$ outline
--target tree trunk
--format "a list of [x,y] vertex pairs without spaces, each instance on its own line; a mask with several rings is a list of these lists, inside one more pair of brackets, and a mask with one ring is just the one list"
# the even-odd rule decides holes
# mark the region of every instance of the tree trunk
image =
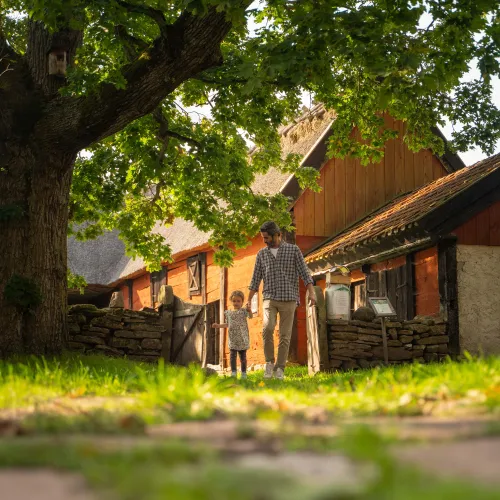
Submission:
[[161,23],[161,34],[147,51],[130,64],[123,67],[123,75],[127,83],[125,90],[105,83],[84,97],[61,96],[58,90],[67,83],[65,79],[51,74],[48,70],[48,53],[63,46],[67,51],[70,65],[83,36],[81,32],[63,26],[58,32],[49,31],[41,22],[30,22],[26,56],[16,54],[0,33],[0,265],[0,357],[18,353],[53,354],[60,352],[66,336],[68,204],[73,166],[77,152],[100,140],[121,130],[129,123],[153,111],[163,99],[190,78],[222,62],[220,44],[231,28],[225,12],[212,7],[202,17],[185,12],[173,24]]
[[32,145],[18,143],[3,145],[7,152],[6,160],[0,168],[0,281],[0,356],[4,357],[13,354],[56,354],[61,351],[66,337],[67,275],[67,246],[68,204],[74,154],[41,151]]

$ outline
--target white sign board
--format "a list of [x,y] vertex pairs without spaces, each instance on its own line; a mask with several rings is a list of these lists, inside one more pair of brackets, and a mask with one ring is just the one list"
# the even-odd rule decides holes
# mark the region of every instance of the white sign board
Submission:
[[387,297],[369,297],[368,299],[371,306],[377,317],[383,317],[396,316],[396,312],[394,308]]
[[350,287],[344,284],[331,284],[326,290],[327,319],[337,319],[348,320],[350,319],[351,305],[351,298]]

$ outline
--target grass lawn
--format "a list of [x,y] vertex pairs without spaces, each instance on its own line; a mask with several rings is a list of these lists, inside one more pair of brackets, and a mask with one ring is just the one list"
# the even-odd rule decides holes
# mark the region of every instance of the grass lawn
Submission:
[[339,417],[431,415],[450,414],[498,414],[500,410],[500,358],[472,359],[460,363],[452,362],[428,365],[406,365],[349,373],[320,374],[310,378],[305,368],[289,368],[285,381],[264,381],[260,372],[252,373],[247,381],[207,376],[198,368],[146,365],[119,359],[66,355],[57,360],[25,359],[0,363],[0,419],[24,416],[21,426],[28,437],[4,439],[0,451],[0,466],[46,466],[81,471],[92,485],[102,492],[112,492],[118,499],[220,499],[231,498],[268,500],[281,499],[418,499],[487,499],[500,498],[500,491],[427,477],[398,464],[387,454],[387,440],[362,427],[353,427],[336,437],[316,442],[296,438],[288,446],[315,448],[321,451],[339,451],[358,460],[374,464],[377,474],[356,490],[337,491],[330,486],[326,489],[285,477],[278,473],[250,471],[236,467],[212,450],[169,440],[121,449],[102,448],[96,440],[68,441],[53,434],[110,433],[141,434],[146,423],[162,423],[227,417],[246,421],[250,420],[274,422],[293,421],[314,423],[335,422]]
[[473,359],[458,363],[454,362],[426,365],[414,364],[347,373],[318,374],[310,378],[305,367],[288,368],[286,381],[269,380],[264,382],[261,372],[251,373],[246,382],[230,378],[206,377],[198,367],[155,366],[136,363],[127,360],[88,356],[68,355],[56,360],[26,359],[16,362],[0,362],[0,410],[17,410],[62,400],[70,403],[91,398],[105,398],[102,404],[112,407],[115,400],[121,412],[132,410],[148,419],[162,422],[210,418],[217,414],[269,417],[275,415],[305,416],[313,410],[323,409],[328,415],[337,416],[452,414],[461,411],[488,413],[500,411],[500,358]]

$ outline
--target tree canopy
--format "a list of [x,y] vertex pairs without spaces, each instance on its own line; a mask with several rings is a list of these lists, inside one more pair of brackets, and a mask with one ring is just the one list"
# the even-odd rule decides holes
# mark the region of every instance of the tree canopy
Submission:
[[[415,151],[426,146],[441,154],[444,145],[431,129],[447,120],[460,126],[453,135],[451,145],[462,151],[475,146],[490,154],[500,135],[500,113],[492,101],[492,79],[500,74],[500,2],[493,0],[269,0],[260,3],[242,0],[2,0],[0,27],[0,100],[6,102],[14,85],[30,78],[45,96],[39,110],[30,108],[38,126],[50,129],[49,138],[55,144],[66,143],[68,151],[80,152],[74,165],[69,212],[74,231],[81,237],[94,237],[107,229],[119,229],[130,254],[143,256],[152,267],[171,256],[163,237],[151,233],[157,223],[169,224],[177,216],[191,221],[201,230],[214,232],[210,243],[219,249],[218,262],[227,264],[231,257],[228,241],[242,247],[264,218],[274,218],[286,226],[290,224],[285,197],[256,195],[251,188],[254,176],[273,167],[297,174],[303,186],[314,186],[316,172],[299,167],[298,157],[282,158],[277,126],[293,119],[301,109],[304,92],[337,113],[328,149],[331,156],[355,155],[365,163],[382,159],[384,142],[398,132],[383,127],[382,110],[407,123],[406,143]],[[48,78],[37,62],[53,49],[64,50],[69,64],[65,78]],[[478,67],[480,77],[468,82],[464,78],[470,68]],[[358,127],[361,141],[351,135],[352,127]],[[257,148],[249,157],[249,142]]]

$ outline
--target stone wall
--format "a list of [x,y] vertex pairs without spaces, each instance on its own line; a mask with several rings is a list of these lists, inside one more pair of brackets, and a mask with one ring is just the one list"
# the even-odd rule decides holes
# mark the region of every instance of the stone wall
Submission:
[[[384,360],[381,319],[370,321],[353,320],[349,321],[337,320],[329,320],[327,329],[329,361],[330,369],[350,369],[367,368],[382,365]],[[449,338],[447,334],[447,325],[443,320],[431,317],[417,317],[411,321],[386,321],[388,350],[390,364],[397,364],[414,361],[425,362],[437,361],[447,356]]]
[[68,330],[69,334],[68,349],[85,353],[98,353],[121,357],[126,355],[129,359],[139,361],[157,361],[162,349],[162,335],[167,329],[162,323],[160,314],[154,312],[136,311],[120,308],[111,308],[99,309],[92,305],[78,305],[69,306],[68,317]]

